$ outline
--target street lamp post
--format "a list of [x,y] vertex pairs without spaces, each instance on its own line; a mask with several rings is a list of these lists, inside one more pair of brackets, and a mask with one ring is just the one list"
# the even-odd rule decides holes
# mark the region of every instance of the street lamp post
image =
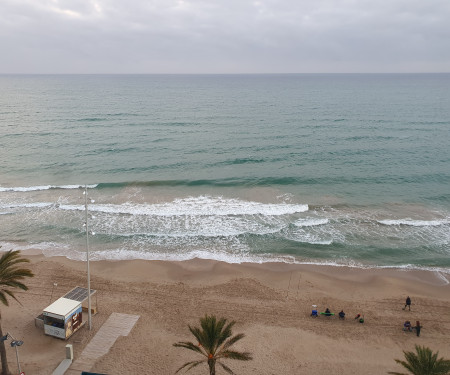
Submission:
[[18,369],[18,374],[22,374],[20,365],[19,358],[18,346],[21,346],[25,343],[21,340],[16,340],[8,331],[5,336],[0,337],[0,341],[4,341],[3,342],[9,338],[13,339],[12,340],[10,344],[12,346],[10,347],[15,347],[16,352],[16,356]]
[[12,346],[10,347],[15,347],[16,352],[16,356],[18,369],[18,373],[21,374],[21,370],[20,366],[19,357],[18,346],[21,346],[23,343],[23,341],[19,340],[13,340],[10,345]]
[[50,299],[49,303],[51,303],[53,294],[55,287],[57,287],[58,284],[57,283],[53,283],[53,286]]
[[91,300],[90,275],[89,251],[89,239],[88,216],[88,202],[87,185],[85,185],[85,216],[86,238],[86,246],[87,268],[87,276],[88,298],[88,327],[90,331],[92,328],[91,304]]

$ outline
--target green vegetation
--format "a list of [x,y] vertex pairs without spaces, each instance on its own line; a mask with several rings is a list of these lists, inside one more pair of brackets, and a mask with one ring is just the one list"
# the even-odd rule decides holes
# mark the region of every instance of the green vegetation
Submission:
[[[396,362],[400,364],[408,370],[410,374],[417,375],[446,375],[450,374],[450,360],[446,360],[442,358],[437,359],[439,352],[433,353],[432,350],[424,346],[415,345],[416,353],[404,351],[406,361],[395,359]],[[400,375],[407,375],[407,374],[396,372],[389,372],[389,374]]]
[[[0,259],[0,300],[5,306],[9,306],[8,299],[9,296],[17,301],[13,291],[16,287],[23,290],[28,290],[28,287],[20,281],[28,277],[32,277],[35,275],[28,269],[24,268],[20,268],[19,264],[29,262],[29,260],[20,256],[20,251],[12,251],[10,250],[2,255]],[[1,375],[10,375],[10,373],[7,362],[5,345],[4,341],[0,341],[0,354],[2,369]],[[0,337],[4,336],[1,326],[1,312],[0,314]]]
[[191,342],[180,342],[173,344],[176,347],[180,347],[188,349],[198,353],[204,357],[204,359],[187,362],[177,370],[177,374],[182,369],[187,367],[187,371],[203,363],[207,363],[210,375],[216,375],[215,367],[217,362],[228,374],[235,374],[230,368],[221,362],[222,358],[247,361],[252,359],[251,354],[247,352],[241,352],[230,350],[231,346],[244,337],[244,334],[231,335],[235,320],[227,324],[227,320],[223,318],[217,320],[214,315],[211,316],[205,315],[205,317],[199,319],[201,328],[189,326],[189,329],[198,341],[198,345]]

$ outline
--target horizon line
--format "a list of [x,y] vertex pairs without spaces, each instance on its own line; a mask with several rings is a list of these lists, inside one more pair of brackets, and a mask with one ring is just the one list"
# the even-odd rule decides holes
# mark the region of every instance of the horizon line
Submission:
[[450,70],[449,72],[275,72],[253,73],[244,72],[238,73],[6,73],[0,72],[0,75],[4,76],[9,75],[103,75],[107,76],[118,75],[231,75],[300,75],[394,75],[392,74],[403,75],[413,74],[417,75],[434,74],[450,74]]

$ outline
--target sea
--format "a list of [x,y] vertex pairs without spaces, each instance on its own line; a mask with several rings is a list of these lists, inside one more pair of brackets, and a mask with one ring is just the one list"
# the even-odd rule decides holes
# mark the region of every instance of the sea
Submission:
[[240,75],[0,75],[0,250],[37,250],[48,256],[61,256],[85,261],[88,240],[91,260],[124,260],[133,259],[166,260],[211,259],[232,263],[284,262],[357,267],[378,267],[433,270],[450,274],[450,74],[244,74]]

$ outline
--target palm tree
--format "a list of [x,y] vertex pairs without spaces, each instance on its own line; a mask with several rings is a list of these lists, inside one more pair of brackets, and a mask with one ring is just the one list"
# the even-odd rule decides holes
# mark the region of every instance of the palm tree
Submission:
[[[14,251],[10,250],[3,254],[0,259],[0,300],[5,306],[9,306],[8,299],[9,296],[17,301],[13,291],[14,288],[19,288],[23,290],[28,290],[27,286],[20,281],[27,277],[32,277],[35,275],[28,269],[24,268],[20,268],[19,264],[29,262],[29,260],[20,256],[20,251]],[[1,375],[10,375],[10,373],[7,362],[5,345],[4,341],[0,340],[0,354],[2,369]],[[3,337],[3,332],[1,326],[1,312],[0,314],[0,337]]]
[[[395,361],[403,366],[413,375],[446,375],[450,374],[450,360],[446,360],[442,358],[437,359],[439,352],[433,353],[431,349],[424,346],[415,345],[416,353],[404,351],[406,361],[395,359]],[[389,374],[400,375],[406,375],[406,374],[395,372],[389,372]]]
[[241,352],[230,350],[230,347],[245,336],[244,334],[238,334],[232,337],[232,331],[235,321],[227,323],[227,319],[222,318],[218,321],[214,315],[211,316],[205,315],[205,317],[199,319],[201,327],[191,327],[189,324],[189,329],[198,341],[197,345],[191,342],[180,342],[173,344],[176,347],[182,347],[198,353],[205,357],[204,359],[187,362],[176,371],[176,374],[182,369],[188,366],[187,371],[203,363],[207,363],[209,368],[210,375],[216,375],[215,366],[217,362],[227,373],[234,374],[234,372],[227,366],[219,361],[224,358],[247,361],[252,359],[251,353],[245,352]]

